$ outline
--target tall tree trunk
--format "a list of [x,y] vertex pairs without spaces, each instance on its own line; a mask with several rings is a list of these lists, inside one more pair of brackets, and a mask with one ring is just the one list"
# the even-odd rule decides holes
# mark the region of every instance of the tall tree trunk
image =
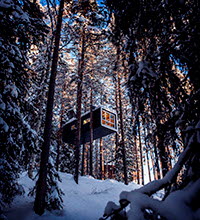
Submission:
[[[118,102],[118,84],[116,79],[116,75],[114,78],[115,84],[115,103],[116,113],[117,117],[119,115],[118,110],[119,109]],[[118,155],[119,149],[119,136],[118,132],[116,132],[115,137],[115,164],[117,164],[117,162],[119,155],[118,157],[119,153]],[[117,176],[118,175],[117,170],[116,168],[115,170],[115,176]],[[118,125],[118,119],[117,121],[117,127]],[[117,169],[116,165],[115,166]]]
[[151,177],[150,166],[149,157],[149,153],[148,148],[149,150],[149,144],[148,144],[146,139],[147,135],[147,133],[145,128],[144,126],[144,130],[145,142],[146,152],[147,166],[149,178],[150,183],[151,181]]
[[89,175],[93,176],[93,105],[92,107],[93,103],[93,100],[92,93],[93,95],[92,91],[92,87],[91,86],[90,99],[90,171]]
[[82,147],[82,159],[81,172],[81,176],[85,175],[84,174],[85,166],[85,144],[83,144]]
[[87,169],[86,172],[88,176],[89,174],[89,158],[90,158],[88,146],[87,146],[86,150],[87,154],[87,158],[86,163],[87,167],[86,165]]
[[167,144],[166,150],[168,157],[168,167],[170,171],[172,168],[171,154],[170,151],[169,147]]
[[135,138],[134,142],[135,140],[135,151],[136,165],[137,180],[137,183],[140,184],[140,171],[139,167],[138,154],[137,142],[137,138],[135,134],[134,140]]
[[121,88],[121,84],[119,74],[118,77],[118,84],[119,100],[119,106],[120,122],[121,137],[121,141],[120,146],[122,152],[123,168],[124,177],[124,181],[126,185],[128,184],[127,169],[126,157],[125,142],[124,131],[123,118],[122,103]]
[[106,166],[105,164],[104,167],[105,174],[104,174],[106,179],[110,178],[108,176],[108,151],[105,151],[106,163],[105,162]]
[[98,152],[99,149],[97,144],[96,143],[95,153],[96,151],[95,156],[96,156],[95,161],[96,159],[95,164],[95,175],[97,179],[99,176],[99,150]]
[[141,173],[142,185],[144,185],[144,175],[143,160],[143,152],[141,140],[140,125],[139,116],[137,119],[138,129],[139,143],[140,155],[140,159]]
[[[57,149],[56,164],[56,170],[59,171],[60,159],[60,150],[62,146],[63,142],[62,144],[62,139],[63,125],[63,121],[65,106],[64,100],[64,96],[63,92],[64,93],[66,89],[66,84],[64,81],[62,88],[62,93],[61,104],[60,119],[60,128],[58,134],[58,144]],[[65,73],[63,76],[63,80],[65,81]]]
[[154,152],[150,151],[150,155],[152,164],[153,172],[154,180],[158,179],[157,178],[156,173],[155,161],[153,160],[156,158],[153,157],[153,153]]
[[[159,150],[160,161],[161,161],[162,174],[163,178],[165,176],[169,169],[168,164],[168,157],[164,144],[163,139],[164,141],[164,136],[163,134],[159,134],[158,139],[158,143],[157,147]],[[161,130],[160,131],[161,133]]]
[[78,76],[77,95],[77,109],[76,113],[77,113],[76,138],[75,158],[75,170],[74,179],[77,184],[78,184],[79,169],[80,157],[80,151],[81,133],[81,112],[82,94],[82,90],[83,74],[85,62],[84,63],[85,55],[85,32],[84,29],[81,38],[82,38],[81,51],[81,57],[79,61],[78,70]]
[[[119,147],[122,153],[123,169],[124,178],[124,182],[127,186],[128,183],[127,170],[126,156],[124,132],[123,114],[122,105],[122,97],[120,73],[118,72],[118,68],[120,57],[120,50],[118,45],[117,50],[117,56],[115,66],[116,75],[115,75],[117,83],[116,88],[116,110],[119,116],[120,124],[120,129],[121,139],[120,143],[116,150],[118,150],[118,147]],[[116,135],[116,144],[118,141],[118,139]],[[118,90],[118,94],[117,92]]]
[[104,139],[100,138],[100,179],[104,179],[104,164],[103,149],[103,140]]
[[[135,130],[134,135],[134,143],[135,143],[133,147],[133,151],[135,155],[133,156],[135,156],[136,166],[136,175],[137,183],[140,184],[140,174],[139,165],[138,154],[137,139],[137,133]],[[132,123],[133,125],[134,112],[132,107]]]
[[154,150],[155,162],[155,166],[157,177],[157,179],[160,179],[161,177],[160,169],[159,162],[158,154],[156,146],[156,140],[154,136]]
[[55,82],[57,70],[58,57],[59,53],[59,47],[61,31],[63,13],[64,5],[64,0],[61,0],[59,10],[57,23],[55,37],[55,41],[54,48],[52,65],[51,70],[51,75],[50,79],[48,96],[47,105],[45,124],[44,133],[44,141],[42,147],[41,158],[40,165],[39,178],[37,182],[36,192],[36,196],[34,204],[34,209],[35,213],[41,215],[44,213],[45,207],[45,201],[47,186],[47,173],[49,156],[50,146],[50,142],[52,126],[53,108],[54,98],[55,86]]
[[147,148],[146,147],[146,152],[147,166],[148,170],[149,180],[151,183],[151,177],[150,166],[149,157],[148,153],[149,153]]

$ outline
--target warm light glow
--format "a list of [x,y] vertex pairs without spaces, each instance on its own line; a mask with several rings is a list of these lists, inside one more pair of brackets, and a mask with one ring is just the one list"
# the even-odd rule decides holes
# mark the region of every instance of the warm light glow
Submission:
[[83,120],[83,125],[84,125],[90,122],[90,118]]
[[102,113],[102,124],[107,125],[107,126],[115,128],[115,115],[112,113],[106,112],[108,111],[103,110]]

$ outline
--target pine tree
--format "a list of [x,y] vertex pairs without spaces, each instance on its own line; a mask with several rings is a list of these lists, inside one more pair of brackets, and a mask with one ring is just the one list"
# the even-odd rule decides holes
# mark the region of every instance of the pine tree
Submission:
[[[76,130],[76,137],[75,160],[75,170],[74,179],[77,184],[78,182],[79,169],[80,159],[80,149],[81,127],[81,123],[82,105],[82,101],[84,93],[83,88],[84,78],[88,70],[86,63],[89,59],[87,55],[89,50],[91,47],[91,41],[94,43],[98,35],[95,32],[96,27],[94,26],[98,24],[98,20],[97,15],[98,9],[97,5],[95,1],[90,1],[86,0],[86,1],[81,0],[74,3],[73,7],[74,15],[72,19],[73,23],[73,27],[75,31],[75,33],[78,37],[79,45],[78,53],[77,82],[77,92],[76,115],[77,121]],[[91,149],[90,153],[91,157],[90,156],[91,161],[90,165],[91,169],[90,170],[90,174],[92,174],[92,151],[93,153],[92,146],[92,139],[91,142]],[[73,40],[76,44],[77,39]]]
[[17,180],[20,171],[27,166],[31,154],[34,150],[35,145],[34,142],[38,137],[36,133],[32,128],[28,116],[30,111],[34,111],[32,105],[28,102],[27,97],[30,86],[32,75],[33,74],[27,70],[30,68],[27,59],[27,54],[30,49],[31,45],[36,45],[43,40],[48,29],[43,20],[44,15],[40,10],[39,5],[26,0],[24,1],[1,1],[0,8],[0,26],[1,30],[0,39],[1,86],[0,93],[0,100],[1,104],[0,111],[1,140],[0,167],[0,172],[1,176],[0,183],[0,192],[1,196],[0,209],[1,210],[13,200],[14,196],[23,192],[22,188],[18,185]]
[[[199,167],[199,140],[198,136],[199,120],[199,99],[199,85],[197,82],[199,79],[199,67],[196,62],[199,62],[199,50],[197,53],[196,46],[200,45],[197,41],[199,33],[199,22],[197,22],[199,14],[199,5],[198,1],[165,1],[161,2],[155,1],[125,1],[122,0],[117,2],[108,0],[107,3],[111,12],[115,19],[113,23],[113,40],[116,44],[120,41],[129,58],[127,68],[129,68],[129,90],[134,112],[141,120],[147,122],[145,126],[149,131],[149,143],[153,146],[156,165],[157,169],[160,159],[162,171],[162,179],[151,183],[141,188],[141,193],[150,196],[161,188],[165,188],[166,192],[164,199],[173,199],[178,193],[183,193],[186,188],[192,191],[199,183],[199,169],[194,167]],[[172,170],[168,156],[171,148],[173,148],[174,154],[180,150],[179,139],[183,143],[184,149]],[[193,213],[195,205],[194,204],[198,196],[192,193],[187,195],[189,196],[191,212],[195,215],[196,210],[200,210],[198,206]],[[151,208],[157,219],[158,213],[161,217],[169,219],[166,214],[166,210],[159,210],[153,204]],[[177,176],[182,173],[181,169],[184,169],[181,182],[177,182]],[[138,210],[143,208],[143,204],[137,204]],[[167,211],[173,213],[177,212],[173,208]],[[198,185],[195,192],[200,190]],[[131,199],[131,206],[135,201]],[[189,114],[188,109],[194,114]],[[145,220],[145,214],[142,210],[141,214],[144,214]],[[135,217],[133,213],[132,218]],[[184,200],[181,201],[185,204]]]

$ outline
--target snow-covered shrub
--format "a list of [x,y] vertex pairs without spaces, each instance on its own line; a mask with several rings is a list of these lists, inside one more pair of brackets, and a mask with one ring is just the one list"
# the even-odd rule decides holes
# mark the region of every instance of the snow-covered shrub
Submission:
[[0,73],[1,77],[0,86],[0,134],[1,138],[0,143],[0,193],[1,197],[0,202],[0,211],[13,200],[14,196],[18,194],[22,194],[23,191],[16,181],[19,173],[23,167],[27,165],[30,155],[34,148],[34,142],[37,137],[37,135],[30,125],[30,123],[27,119],[27,116],[31,107],[26,98],[30,84],[30,79],[29,66],[27,60],[27,51],[29,50],[32,43],[36,44],[38,40],[41,41],[47,28],[42,19],[43,15],[39,9],[38,5],[29,1],[7,0],[0,0]]
[[[200,219],[200,179],[193,170],[188,170],[187,177],[190,181],[185,182],[184,187],[179,187],[173,188],[174,185],[176,185],[176,179],[182,167],[190,161],[190,165],[195,162],[189,157],[194,158],[193,153],[198,148],[200,148],[199,129],[199,121],[194,128],[186,131],[185,135],[187,138],[187,145],[185,149],[180,156],[178,161],[172,169],[167,173],[163,179],[155,180],[140,188],[129,192],[125,191],[120,194],[120,201],[126,201],[126,205],[130,205],[126,214],[127,219],[134,220],[141,220],[150,219],[154,220],[159,219],[174,220],[174,219],[178,220],[187,219],[187,220]],[[117,210],[121,211],[120,207],[109,201],[105,209],[105,216],[111,216],[111,219],[118,219],[114,217],[116,216]],[[162,201],[156,199],[151,196],[161,189],[166,189],[170,187],[170,193],[167,189],[166,192],[167,194]]]

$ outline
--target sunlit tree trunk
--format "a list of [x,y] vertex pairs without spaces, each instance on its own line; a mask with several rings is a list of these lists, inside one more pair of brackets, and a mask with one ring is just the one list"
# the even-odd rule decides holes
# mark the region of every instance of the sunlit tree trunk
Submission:
[[153,145],[155,160],[155,165],[156,175],[156,179],[160,179],[161,177],[160,169],[159,162],[158,154],[156,146],[156,137],[154,137],[154,147]]
[[[66,90],[66,84],[64,81],[62,88],[62,93],[61,104],[60,119],[60,128],[58,132],[58,142],[57,151],[56,164],[56,168],[57,172],[59,170],[60,158],[60,150],[62,146],[63,142],[62,144],[62,134],[63,128],[62,130],[63,126],[63,121],[65,106],[64,98],[64,94]],[[65,78],[63,75],[63,80],[65,80]]]
[[143,160],[143,149],[141,141],[140,125],[139,117],[137,118],[138,130],[139,144],[140,156],[140,160],[141,174],[142,185],[144,185],[144,175]]
[[136,167],[136,175],[137,183],[140,184],[140,171],[139,167],[138,154],[137,142],[137,138],[135,134],[134,138],[135,146],[135,150],[134,148],[135,153]]
[[119,100],[119,110],[120,120],[120,124],[121,140],[120,146],[122,153],[123,167],[124,179],[124,183],[127,185],[128,184],[127,169],[126,156],[125,143],[124,139],[125,141],[124,130],[123,119],[122,102],[121,87],[120,78],[118,74],[118,84]]
[[81,112],[82,94],[83,74],[85,62],[84,63],[85,55],[85,31],[83,30],[81,38],[81,56],[79,60],[78,69],[78,75],[77,94],[77,109],[76,114],[77,119],[76,130],[76,139],[75,158],[75,168],[74,179],[77,184],[78,184],[79,169],[80,157],[80,152],[81,134]]
[[[117,80],[117,76],[114,76],[115,86],[115,103],[116,113],[117,117],[119,114],[118,109],[119,111],[118,98],[118,87]],[[118,131],[115,135],[115,165],[117,162],[118,157],[119,145],[119,134]],[[115,171],[115,175],[118,175],[117,170],[116,168]],[[118,121],[117,119],[117,123],[118,125]]]
[[172,168],[171,154],[170,151],[168,144],[166,148],[166,149],[168,157],[168,167],[170,171]]
[[118,46],[117,49],[117,55],[115,65],[114,71],[115,69],[116,87],[116,110],[118,114],[119,118],[120,126],[120,142],[119,142],[117,133],[116,135],[116,152],[118,152],[120,150],[122,154],[123,170],[123,175],[124,183],[127,184],[128,184],[127,168],[126,155],[125,143],[124,128],[123,115],[122,100],[121,81],[120,75],[119,71],[120,71],[118,67],[120,59],[120,50]]
[[93,95],[92,87],[91,86],[90,97],[90,170],[89,175],[93,176],[93,99],[92,95]]

